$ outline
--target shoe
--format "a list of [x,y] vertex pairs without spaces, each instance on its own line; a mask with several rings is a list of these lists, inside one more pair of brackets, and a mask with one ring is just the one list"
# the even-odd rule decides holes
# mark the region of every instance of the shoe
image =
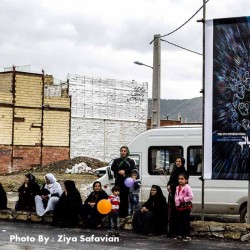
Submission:
[[185,241],[191,241],[191,237],[186,236],[186,237],[183,238],[183,241],[187,242]]
[[113,232],[112,231],[108,231],[108,237],[112,237],[113,236]]
[[119,237],[119,232],[117,231],[115,231],[114,234],[115,237]]
[[181,240],[182,238],[182,236],[178,236],[173,238],[175,240]]

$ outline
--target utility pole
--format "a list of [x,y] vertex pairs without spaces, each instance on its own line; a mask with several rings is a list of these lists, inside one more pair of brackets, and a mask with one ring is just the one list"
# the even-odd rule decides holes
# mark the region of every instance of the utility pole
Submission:
[[202,21],[203,27],[203,57],[202,76],[202,89],[203,99],[202,110],[203,114],[202,123],[202,143],[203,147],[202,158],[203,158],[202,163],[202,195],[201,200],[202,198],[201,211],[201,220],[204,221],[204,213],[205,195],[205,181],[203,177],[204,177],[204,135],[205,137],[204,130],[204,123],[205,105],[205,30],[206,12],[206,2],[207,1],[203,0],[203,17]]
[[158,35],[154,35],[154,42],[153,61],[153,72],[152,91],[152,109],[151,126],[152,130],[154,128],[160,127],[160,100],[161,74],[161,49],[160,38],[160,34],[156,34]]

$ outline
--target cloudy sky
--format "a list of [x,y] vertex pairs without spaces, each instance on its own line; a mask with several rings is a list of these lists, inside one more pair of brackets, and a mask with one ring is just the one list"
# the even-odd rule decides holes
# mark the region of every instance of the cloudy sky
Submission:
[[[57,0],[0,0],[1,7],[0,12],[1,29],[0,40],[0,70],[13,65],[30,65],[31,72],[40,72],[43,68],[46,74],[51,74],[58,79],[65,80],[68,74],[73,74],[130,81],[148,82],[149,90],[149,97],[151,97],[152,79],[152,69],[134,64],[136,60],[153,67],[153,44],[150,44],[156,34],[164,35],[176,29],[191,17],[203,5],[203,0]],[[202,56],[177,48],[165,42],[161,42],[161,98],[170,99],[183,99],[197,97],[202,87]],[[191,21],[178,31],[171,35],[162,38],[196,52],[202,53],[202,24],[197,22],[203,16],[202,9]],[[206,19],[229,17],[246,16],[250,15],[250,0],[211,0],[207,3],[206,12]]]

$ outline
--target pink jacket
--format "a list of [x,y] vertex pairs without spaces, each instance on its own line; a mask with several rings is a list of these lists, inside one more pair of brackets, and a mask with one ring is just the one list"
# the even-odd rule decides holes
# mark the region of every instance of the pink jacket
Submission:
[[178,206],[182,203],[190,201],[193,199],[193,193],[191,187],[187,184],[183,187],[180,186],[180,185],[176,187],[175,200],[175,205]]

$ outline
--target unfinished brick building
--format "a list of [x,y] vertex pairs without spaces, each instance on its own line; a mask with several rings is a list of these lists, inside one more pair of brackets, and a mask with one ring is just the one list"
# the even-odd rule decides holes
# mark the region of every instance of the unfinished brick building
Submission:
[[14,66],[12,71],[0,72],[0,173],[4,173],[11,172],[23,169],[28,169],[35,166],[41,166],[48,163],[65,159],[69,159],[70,153],[70,103],[70,99],[68,96],[67,91],[63,92],[61,87],[59,93],[50,96],[46,95],[46,89],[53,84],[53,77],[41,74],[16,71]]

